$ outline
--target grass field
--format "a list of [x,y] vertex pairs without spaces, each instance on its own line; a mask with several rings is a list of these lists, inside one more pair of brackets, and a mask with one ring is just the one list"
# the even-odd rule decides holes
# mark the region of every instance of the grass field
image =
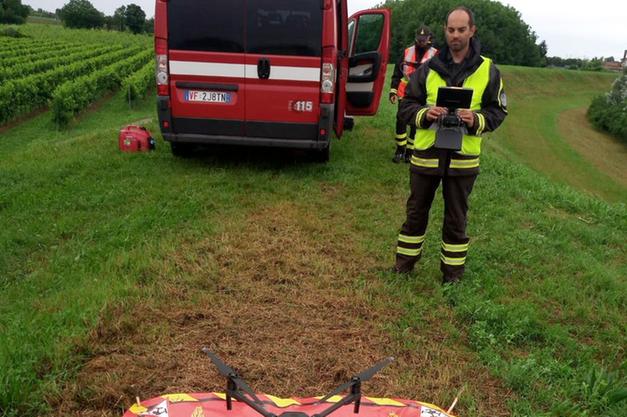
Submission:
[[[626,346],[627,203],[625,182],[591,162],[563,133],[580,119],[567,112],[586,106],[589,98],[608,89],[612,77],[602,74],[504,67],[511,112],[503,127],[488,140],[480,176],[470,201],[469,232],[472,240],[465,281],[452,289],[440,287],[438,259],[442,201],[436,198],[424,257],[417,273],[405,278],[389,274],[408,189],[407,165],[392,165],[394,107],[383,102],[378,117],[358,119],[356,129],[333,143],[330,163],[321,166],[296,153],[246,149],[210,149],[191,159],[175,159],[161,140],[152,154],[122,154],[116,149],[118,128],[136,120],[157,132],[154,100],[149,98],[130,108],[120,93],[100,102],[67,129],[58,130],[46,112],[0,132],[0,396],[1,416],[78,415],[118,416],[139,397],[146,398],[169,392],[223,390],[223,382],[198,350],[207,345],[239,369],[256,390],[282,396],[319,395],[388,354],[398,358],[394,365],[363,387],[367,395],[411,398],[448,406],[460,389],[464,388],[457,411],[460,416],[623,416],[626,405]],[[577,130],[598,137],[583,120]]]

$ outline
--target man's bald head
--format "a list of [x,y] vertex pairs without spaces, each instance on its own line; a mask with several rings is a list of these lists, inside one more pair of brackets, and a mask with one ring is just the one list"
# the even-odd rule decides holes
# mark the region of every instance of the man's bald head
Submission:
[[464,6],[458,6],[450,11],[447,16],[446,23],[448,26],[449,19],[453,13],[454,15],[455,13],[455,17],[460,18],[462,17],[462,13],[466,14],[468,21],[467,19],[468,25],[469,27],[473,27],[475,24],[474,17],[474,13],[468,8]]
[[454,9],[449,12],[444,30],[447,43],[450,49],[455,55],[460,54],[466,54],[468,51],[470,40],[475,35],[474,15],[468,8],[461,6]]

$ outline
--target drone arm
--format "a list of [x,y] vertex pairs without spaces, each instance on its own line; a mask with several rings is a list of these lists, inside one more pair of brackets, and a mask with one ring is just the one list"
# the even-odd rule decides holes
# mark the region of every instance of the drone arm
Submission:
[[239,391],[233,391],[229,393],[234,398],[246,404],[264,417],[277,417],[276,415],[268,411],[261,405],[254,401],[252,401],[242,393]]
[[361,395],[359,394],[352,393],[340,399],[341,400],[319,413],[311,417],[325,417],[332,413],[343,406],[354,402],[356,403],[357,413],[358,411],[358,407],[357,405],[360,399]]

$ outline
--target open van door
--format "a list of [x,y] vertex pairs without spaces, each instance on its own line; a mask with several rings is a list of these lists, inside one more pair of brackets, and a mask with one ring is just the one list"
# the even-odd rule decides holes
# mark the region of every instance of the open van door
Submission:
[[345,115],[374,115],[377,111],[385,78],[390,38],[390,22],[391,12],[387,9],[378,9],[361,11],[353,15],[348,20],[346,0],[342,0],[338,3],[340,7],[340,48],[343,52],[338,60],[339,74],[334,128],[338,139],[342,135],[344,128]]
[[360,11],[351,16],[348,22],[348,78],[346,86],[346,115],[375,115],[378,109],[385,79],[390,39],[390,22],[391,12],[387,9],[376,9]]

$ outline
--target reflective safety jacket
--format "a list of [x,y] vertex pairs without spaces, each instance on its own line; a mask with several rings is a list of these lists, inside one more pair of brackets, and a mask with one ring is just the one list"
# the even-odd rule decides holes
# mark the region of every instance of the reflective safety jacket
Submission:
[[[410,124],[415,124],[418,128],[414,143],[414,152],[411,162],[411,169],[417,172],[434,175],[475,175],[479,173],[479,158],[481,151],[481,134],[495,130],[503,121],[507,114],[507,102],[499,70],[491,60],[480,55],[480,46],[477,40],[471,39],[469,54],[461,64],[455,64],[447,48],[412,74],[405,98],[401,102],[398,115]],[[471,108],[475,114],[474,127],[465,130],[460,151],[453,151],[434,148],[437,126],[437,121],[431,122],[427,121],[426,116],[428,109],[436,104],[438,88],[442,86],[455,86],[473,89]]]
[[[431,47],[425,50],[416,50],[415,44],[405,49],[403,56],[396,65],[392,76],[390,93],[395,93],[399,98],[403,98],[405,95],[405,90],[411,76],[419,66],[435,56],[439,51],[435,48]],[[417,60],[417,53],[422,56]]]

